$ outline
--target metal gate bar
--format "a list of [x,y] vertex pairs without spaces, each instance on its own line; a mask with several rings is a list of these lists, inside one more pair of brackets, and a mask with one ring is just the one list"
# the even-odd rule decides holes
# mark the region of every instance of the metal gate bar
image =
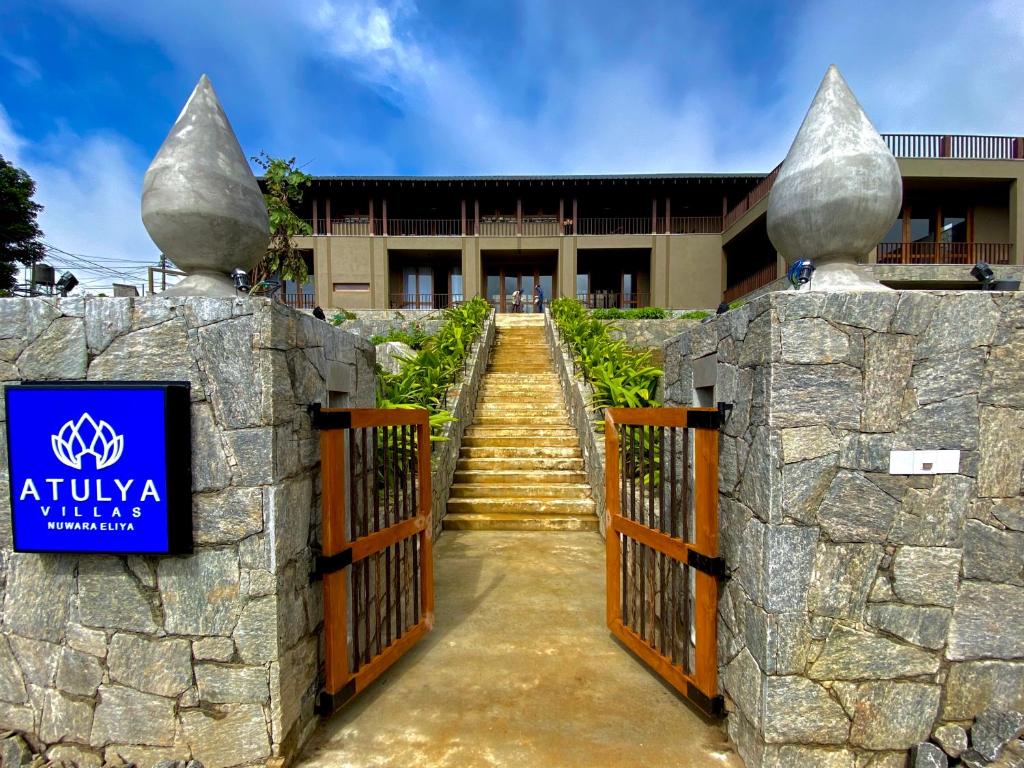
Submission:
[[324,685],[316,706],[320,714],[330,713],[365,688],[415,644],[433,626],[433,589],[431,527],[430,435],[427,411],[418,409],[313,409],[313,426],[321,431],[322,519],[321,552],[313,574],[324,579]]
[[606,544],[607,601],[606,612],[609,629],[632,651],[683,694],[707,712],[718,712],[716,616],[719,579],[725,567],[718,555],[718,410],[713,408],[654,408],[632,409],[609,408],[605,410],[607,535]]

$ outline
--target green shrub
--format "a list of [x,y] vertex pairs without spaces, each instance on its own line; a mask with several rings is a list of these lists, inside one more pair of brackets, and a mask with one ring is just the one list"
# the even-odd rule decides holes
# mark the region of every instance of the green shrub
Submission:
[[709,311],[697,310],[681,313],[678,317],[679,319],[702,320],[710,316]]
[[339,311],[332,316],[329,321],[331,325],[340,326],[344,321],[357,319],[357,315],[342,308],[339,308]]
[[645,307],[647,308],[628,309],[624,310],[616,308],[598,309],[593,310],[589,313],[593,318],[602,320],[621,319],[665,319],[668,315],[664,309],[656,307]]
[[418,323],[414,322],[405,328],[392,328],[385,334],[378,334],[370,337],[370,342],[375,345],[393,341],[401,342],[406,344],[416,351],[422,349],[431,336],[425,332],[422,326]]
[[552,301],[550,305],[552,316],[562,338],[569,346],[578,371],[594,390],[591,407],[599,412],[606,407],[650,407],[659,405],[653,396],[662,371],[651,364],[651,353],[630,347],[622,340],[613,340],[608,333],[610,327],[586,311],[578,301],[564,298]]
[[441,439],[438,434],[444,425],[455,419],[447,410],[447,389],[460,378],[464,370],[465,361],[472,344],[481,333],[490,310],[489,302],[479,297],[465,303],[444,309],[444,321],[436,334],[424,338],[417,354],[402,362],[396,374],[380,373],[377,402],[379,408],[425,408],[429,411],[433,439]]

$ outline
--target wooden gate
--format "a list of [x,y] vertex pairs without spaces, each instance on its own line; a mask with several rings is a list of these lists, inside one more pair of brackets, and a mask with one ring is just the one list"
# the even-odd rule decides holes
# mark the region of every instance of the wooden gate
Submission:
[[433,625],[433,595],[430,457],[430,437],[427,411],[420,409],[323,409],[312,407],[312,426],[320,430],[322,493],[322,550],[314,565],[314,578],[323,578],[325,668],[323,689],[315,706],[319,714],[329,714],[365,688],[415,644]]
[[716,622],[719,579],[724,575],[724,563],[718,556],[717,494],[719,410],[712,408],[657,408],[627,409],[605,409],[606,475],[607,623],[615,636],[686,697],[709,714],[722,714],[722,700],[717,691],[717,655]]

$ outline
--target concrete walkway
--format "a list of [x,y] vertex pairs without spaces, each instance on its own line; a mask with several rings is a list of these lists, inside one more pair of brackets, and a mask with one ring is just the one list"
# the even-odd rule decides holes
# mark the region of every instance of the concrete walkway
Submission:
[[299,764],[308,768],[383,766],[410,768],[417,766],[539,768],[628,766],[694,768],[743,765],[725,741],[723,728],[704,719],[611,637],[604,624],[604,541],[594,533],[449,531],[442,536],[437,547],[436,588],[436,626],[426,639],[357,699],[321,727]]

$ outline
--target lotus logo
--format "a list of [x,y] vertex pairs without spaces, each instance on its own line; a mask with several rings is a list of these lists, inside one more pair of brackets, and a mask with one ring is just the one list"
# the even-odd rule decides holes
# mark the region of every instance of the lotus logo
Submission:
[[76,469],[81,469],[83,456],[90,454],[95,458],[96,470],[111,466],[119,460],[123,451],[123,436],[116,434],[108,423],[102,420],[97,423],[88,413],[83,413],[77,422],[70,420],[63,425],[58,433],[51,436],[52,449],[57,459],[66,466]]

